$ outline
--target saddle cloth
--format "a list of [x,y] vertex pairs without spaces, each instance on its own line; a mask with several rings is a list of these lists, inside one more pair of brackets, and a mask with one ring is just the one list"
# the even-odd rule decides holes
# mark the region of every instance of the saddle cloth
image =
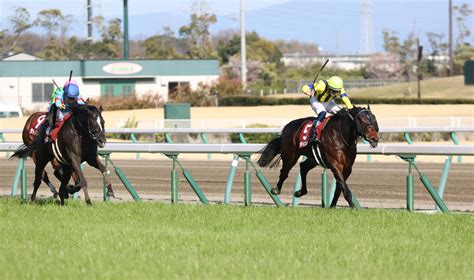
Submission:
[[44,112],[36,118],[30,125],[28,132],[30,136],[31,139],[35,139],[35,137],[39,134],[39,130],[40,128],[46,120],[48,112]]
[[62,127],[65,121],[69,119],[72,115],[73,114],[69,114],[65,116],[62,121],[57,121],[55,125],[50,134],[51,139],[54,141],[56,141],[58,134]]
[[[311,131],[311,128],[314,122],[315,121],[309,120],[303,124],[302,129],[299,136],[299,148],[303,148],[307,146],[309,142],[309,139],[312,139],[312,135],[310,135]],[[316,131],[317,139],[320,140],[321,134],[322,131],[327,122],[330,118],[331,117],[327,117],[316,127]]]

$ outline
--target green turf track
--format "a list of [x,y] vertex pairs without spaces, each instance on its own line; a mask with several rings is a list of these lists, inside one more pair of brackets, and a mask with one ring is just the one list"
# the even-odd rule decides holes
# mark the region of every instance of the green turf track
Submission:
[[328,210],[316,208],[290,208],[225,206],[175,205],[156,203],[96,203],[88,209],[83,202],[71,202],[64,208],[51,203],[30,204],[2,198],[0,205],[0,279],[51,279],[55,278],[106,279],[180,278],[207,279],[239,278],[252,279],[324,279],[328,278],[363,279],[474,279],[474,214],[440,214],[430,215],[399,210],[354,210],[344,209]]

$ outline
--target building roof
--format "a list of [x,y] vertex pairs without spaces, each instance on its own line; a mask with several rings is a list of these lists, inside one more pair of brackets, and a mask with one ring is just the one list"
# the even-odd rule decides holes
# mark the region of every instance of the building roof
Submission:
[[5,61],[34,61],[43,60],[32,55],[25,53],[17,53],[8,56],[3,59]]
[[4,60],[0,62],[0,77],[51,77],[68,76],[71,69],[76,77],[81,77],[85,79],[106,78],[137,78],[161,76],[173,76],[202,75],[206,76],[215,75],[219,75],[219,64],[218,60],[100,60],[78,61],[18,61]]

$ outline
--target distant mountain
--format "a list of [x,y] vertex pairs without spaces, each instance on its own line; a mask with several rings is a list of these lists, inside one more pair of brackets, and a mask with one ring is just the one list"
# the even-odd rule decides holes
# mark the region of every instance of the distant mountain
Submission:
[[[316,43],[328,52],[355,53],[360,50],[361,26],[361,1],[349,0],[295,0],[280,4],[273,5],[246,13],[246,31],[255,31],[260,35],[269,39],[282,39],[286,40],[295,39],[303,42]],[[437,0],[373,0],[373,31],[375,51],[381,51],[383,46],[382,33],[384,29],[397,31],[403,40],[409,32],[416,31],[421,39],[421,43],[426,45],[425,49],[429,48],[426,38],[427,31],[447,34],[448,24],[447,1]],[[170,13],[154,13],[135,15],[129,15],[129,30],[131,39],[144,38],[162,32],[164,26],[170,26],[177,34],[180,26],[184,25],[189,23],[189,15],[180,11]],[[218,21],[210,30],[214,33],[224,29],[234,29],[239,30],[240,24],[238,5],[234,13],[227,15],[218,15]],[[72,27],[69,34],[74,34],[82,37],[85,33],[85,24],[77,20]],[[7,16],[1,16],[0,21],[0,27],[6,27]],[[468,26],[474,26],[474,21],[472,16]],[[463,0],[454,0],[454,4],[459,4]]]
[[[360,1],[335,1],[331,3],[318,1],[297,0],[289,2],[271,6],[246,13],[246,31],[255,31],[262,36],[269,39],[295,39],[303,42],[316,43],[322,47],[323,51],[334,52],[345,52],[354,53],[360,51],[361,25],[361,8]],[[407,34],[413,31],[417,32],[421,39],[422,44],[427,44],[426,32],[434,32],[447,34],[447,4],[443,2],[419,0],[407,1],[374,1],[373,3],[373,18],[374,42],[375,50],[379,51],[383,50],[383,42],[382,33],[384,29],[397,31],[401,38],[406,38]],[[179,14],[145,14],[130,16],[130,33],[132,37],[152,35],[162,31],[164,26],[169,25],[177,32],[180,26],[189,23],[189,15]],[[218,22],[210,28],[213,33],[223,29],[240,29],[239,11],[237,9],[233,15],[218,15]]]

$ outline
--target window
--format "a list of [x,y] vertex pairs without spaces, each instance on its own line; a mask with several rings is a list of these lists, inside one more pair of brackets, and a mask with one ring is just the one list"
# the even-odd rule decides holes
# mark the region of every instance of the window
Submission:
[[51,83],[33,83],[32,86],[32,102],[49,102],[54,89],[54,85]]
[[178,87],[183,88],[184,88],[190,85],[190,83],[189,82],[185,82],[181,81],[182,82],[169,82],[168,84],[168,88],[170,93],[174,92]]
[[135,80],[127,79],[107,79],[109,80],[104,80],[100,81],[101,89],[101,96],[114,96],[129,95],[134,94],[135,90]]

